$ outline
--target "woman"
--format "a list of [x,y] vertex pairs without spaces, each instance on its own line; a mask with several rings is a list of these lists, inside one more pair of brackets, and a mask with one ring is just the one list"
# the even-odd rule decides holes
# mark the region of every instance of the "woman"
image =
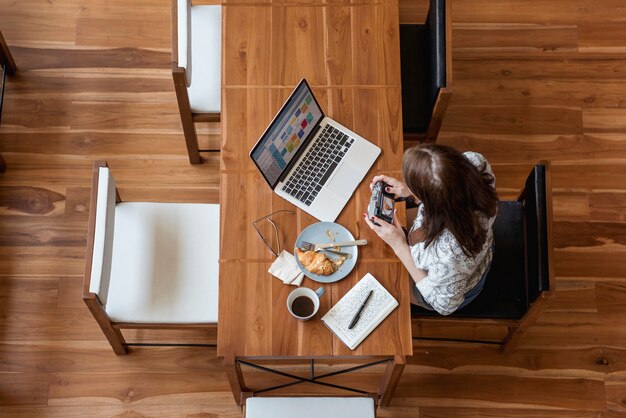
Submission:
[[403,174],[404,182],[384,175],[375,176],[370,187],[378,181],[383,181],[390,186],[386,190],[396,196],[413,200],[419,205],[416,218],[407,236],[395,216],[393,225],[374,217],[377,225],[364,214],[366,223],[392,248],[409,272],[414,282],[412,302],[416,304],[444,315],[448,315],[472,301],[481,292],[493,255],[493,237],[492,226],[496,215],[498,198],[495,189],[495,179],[490,166],[482,155],[474,152],[460,153],[452,147],[440,145],[422,145],[410,148],[405,152],[403,160]]

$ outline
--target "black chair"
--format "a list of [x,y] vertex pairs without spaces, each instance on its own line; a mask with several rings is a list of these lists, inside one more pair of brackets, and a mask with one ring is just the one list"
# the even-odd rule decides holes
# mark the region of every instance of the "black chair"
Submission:
[[428,16],[425,24],[400,24],[401,73],[403,121],[404,138],[408,141],[412,140],[434,142],[436,141],[452,92],[451,88],[452,78],[451,47],[451,21],[449,0],[430,0],[430,6]]
[[[3,103],[4,96],[6,75],[8,74],[12,75],[16,72],[17,68],[9,49],[0,31],[0,64],[2,68],[2,78],[0,94],[0,122],[1,122]],[[0,154],[0,173],[4,173],[6,170],[6,164],[4,158]]]
[[[483,290],[476,299],[463,308],[448,316],[442,316],[435,312],[411,304],[411,316],[422,319],[427,318],[440,321],[466,319],[490,320],[494,323],[500,321],[509,326],[508,334],[500,344],[503,352],[512,349],[520,340],[529,326],[538,316],[542,307],[554,289],[553,250],[551,238],[552,218],[551,186],[549,172],[549,164],[543,163],[534,166],[526,181],[524,188],[516,201],[501,201],[498,205],[498,213],[493,226],[495,245],[494,257]],[[414,335],[414,339],[433,339],[426,337]],[[458,339],[446,338],[446,340],[463,341]]]

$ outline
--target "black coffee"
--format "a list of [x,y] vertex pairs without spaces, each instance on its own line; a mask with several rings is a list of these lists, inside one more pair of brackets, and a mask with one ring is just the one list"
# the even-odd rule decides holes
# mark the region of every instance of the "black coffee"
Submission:
[[299,296],[293,301],[291,306],[292,308],[292,312],[296,315],[300,317],[308,317],[313,313],[314,309],[314,303],[309,297],[303,296]]

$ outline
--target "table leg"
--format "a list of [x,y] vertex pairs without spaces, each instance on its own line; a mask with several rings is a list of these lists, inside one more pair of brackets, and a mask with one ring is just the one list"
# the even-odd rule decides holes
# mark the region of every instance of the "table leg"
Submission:
[[379,399],[379,406],[388,406],[398,383],[400,379],[404,369],[406,361],[404,356],[394,356],[393,361],[389,362],[386,368],[378,391]]
[[245,391],[245,385],[240,365],[236,361],[234,357],[224,357],[224,366],[227,377],[234,397],[237,405],[242,406],[242,403],[245,402],[242,395]]

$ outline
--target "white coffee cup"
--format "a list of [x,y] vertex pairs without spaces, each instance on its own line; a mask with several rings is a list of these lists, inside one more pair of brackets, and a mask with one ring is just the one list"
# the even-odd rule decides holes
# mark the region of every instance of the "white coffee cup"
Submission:
[[315,291],[305,287],[300,287],[293,290],[289,295],[287,299],[287,306],[290,313],[297,319],[302,321],[306,321],[312,318],[316,314],[319,309],[320,303],[320,297],[324,294],[325,290],[323,286]]

